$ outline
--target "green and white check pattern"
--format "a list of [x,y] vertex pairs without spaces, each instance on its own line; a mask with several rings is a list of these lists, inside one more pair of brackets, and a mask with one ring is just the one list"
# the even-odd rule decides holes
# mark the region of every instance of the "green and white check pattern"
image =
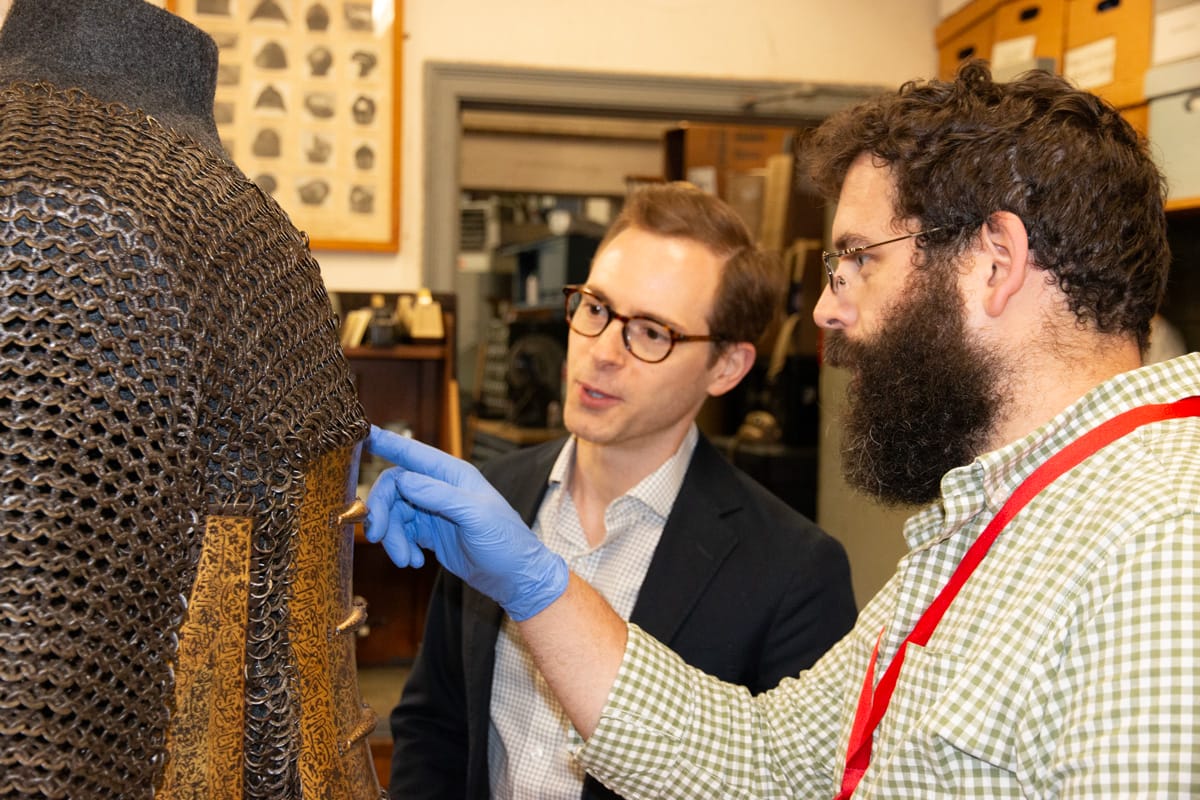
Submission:
[[[855,798],[1200,798],[1200,418],[1152,423],[1110,445],[1042,491],[1005,530],[954,602],[926,648],[911,647],[886,716],[875,735],[871,765]],[[870,652],[885,626],[877,677],[978,534],[1022,480],[1051,455],[1102,421],[1138,405],[1168,402],[1200,392],[1200,355],[1194,354],[1131,372],[1104,383],[1034,433],[944,476],[941,500],[912,517],[904,530],[910,549],[886,587],[863,609],[856,628],[812,669],[759,697],[701,674],[631,624],[627,652],[598,729],[576,754],[588,770],[629,798],[833,798],[840,781],[849,731]]]

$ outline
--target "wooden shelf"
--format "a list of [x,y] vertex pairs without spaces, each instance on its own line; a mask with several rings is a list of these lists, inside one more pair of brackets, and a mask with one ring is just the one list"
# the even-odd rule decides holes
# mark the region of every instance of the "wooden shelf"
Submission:
[[1200,196],[1196,197],[1177,198],[1166,201],[1165,207],[1168,214],[1173,217],[1186,217],[1194,215],[1200,216]]
[[447,358],[448,346],[444,341],[440,340],[436,342],[425,342],[400,344],[387,347],[372,347],[366,346],[343,348],[347,358],[354,359],[418,360],[439,360]]
[[561,427],[549,428],[532,428],[519,426],[506,421],[485,419],[472,417],[468,421],[468,426],[472,429],[472,433],[483,433],[500,438],[519,446],[525,446],[541,443],[562,437],[566,435],[565,429]]
[[447,336],[442,341],[405,343],[384,347],[359,346],[343,348],[368,421],[379,426],[400,422],[407,423],[415,438],[450,452],[455,452],[454,432],[457,428],[457,393],[455,377],[455,316],[452,303],[443,300],[443,326]]

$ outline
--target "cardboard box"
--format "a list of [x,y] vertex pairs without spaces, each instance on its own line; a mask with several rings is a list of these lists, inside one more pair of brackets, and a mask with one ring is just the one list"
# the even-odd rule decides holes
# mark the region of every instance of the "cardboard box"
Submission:
[[994,37],[994,18],[993,13],[996,2],[977,2],[970,4],[937,26],[935,35],[938,51],[938,77],[943,80],[951,80],[962,62],[972,58],[990,58]]
[[746,173],[764,168],[770,155],[790,152],[791,138],[795,132],[790,128],[747,125],[709,125],[688,123],[664,133],[664,175],[669,180],[689,180],[704,188],[711,190],[724,199],[728,199],[730,173]]
[[1120,109],[1121,116],[1139,133],[1145,137],[1149,137],[1149,103],[1142,103],[1140,104]]
[[1200,0],[1155,0],[1153,29],[1152,64],[1157,65],[1200,56]]
[[1049,58],[1034,58],[1024,61],[1007,63],[992,69],[993,80],[997,82],[1007,82],[1015,79],[1024,73],[1033,70],[1040,70],[1053,73],[1057,72],[1055,60]]
[[1149,136],[1153,150],[1167,178],[1170,200],[1195,199],[1200,203],[1200,158],[1197,154],[1196,143],[1200,141],[1200,58],[1156,66],[1146,72],[1144,89],[1149,101]]
[[1149,67],[1152,20],[1151,0],[1068,0],[1063,74],[1081,88],[1094,92],[1118,107],[1136,106],[1144,101],[1143,84],[1145,70]]
[[994,11],[994,38],[990,59],[994,77],[998,74],[1014,75],[1031,63],[1050,72],[1058,72],[1061,68],[1065,37],[1066,0],[1008,0]]

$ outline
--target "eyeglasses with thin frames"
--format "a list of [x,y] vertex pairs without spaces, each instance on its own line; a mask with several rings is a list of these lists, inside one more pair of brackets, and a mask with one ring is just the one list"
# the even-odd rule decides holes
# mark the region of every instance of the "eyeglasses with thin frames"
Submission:
[[713,335],[688,335],[679,333],[668,325],[646,317],[621,315],[596,296],[579,285],[571,285],[563,288],[566,318],[572,331],[587,337],[598,337],[614,318],[622,323],[622,340],[627,351],[636,358],[647,363],[657,363],[667,359],[676,344],[696,341],[721,342],[721,337]]
[[[837,275],[842,259],[878,247],[912,238],[921,237],[944,229],[939,227],[907,234],[875,243],[833,251],[822,251],[822,258],[827,275],[829,286],[833,294],[837,294],[840,288],[844,287],[846,283],[845,277]],[[922,242],[918,241],[918,246],[922,246]]]

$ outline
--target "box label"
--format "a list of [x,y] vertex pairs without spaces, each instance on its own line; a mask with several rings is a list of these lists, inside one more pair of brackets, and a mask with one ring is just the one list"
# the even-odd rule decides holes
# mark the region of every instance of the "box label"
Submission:
[[1200,2],[1195,2],[1167,11],[1155,14],[1152,56],[1155,64],[1190,58],[1200,54]]
[[1110,36],[1066,51],[1064,62],[1064,75],[1082,89],[1089,89],[1110,84],[1114,81],[1115,73],[1117,40],[1115,36]]
[[715,166],[693,166],[686,170],[685,180],[706,192],[713,195],[718,195],[717,174],[717,170]]
[[1034,59],[1035,55],[1036,36],[1031,34],[996,42],[993,46],[991,60],[993,71],[1000,70],[1028,63]]

